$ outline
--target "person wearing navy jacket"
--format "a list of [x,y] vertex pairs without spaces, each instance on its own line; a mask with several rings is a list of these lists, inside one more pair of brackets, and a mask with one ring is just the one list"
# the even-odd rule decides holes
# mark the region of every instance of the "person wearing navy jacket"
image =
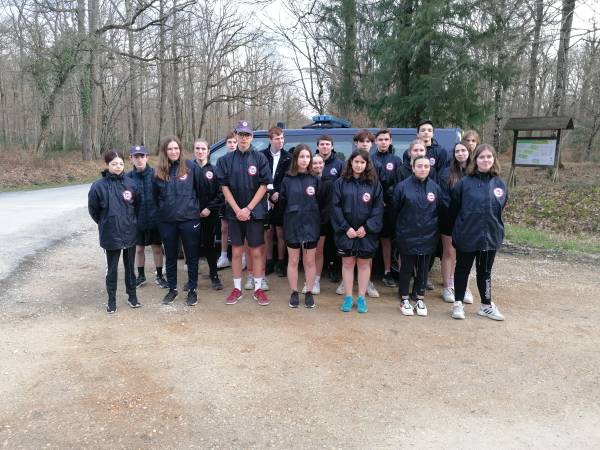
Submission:
[[306,289],[304,300],[306,308],[313,308],[315,305],[312,293],[316,271],[315,257],[317,244],[320,237],[320,193],[321,180],[311,173],[312,155],[308,146],[300,143],[293,151],[291,166],[281,185],[279,201],[284,213],[284,235],[288,252],[288,260],[287,275],[291,293],[289,303],[290,308],[297,308],[299,304],[298,289],[298,266],[301,252],[306,281],[305,285]]
[[204,196],[208,190],[205,178],[201,176],[200,169],[184,157],[180,141],[176,136],[168,136],[162,139],[159,150],[159,158],[154,180],[154,192],[157,199],[159,215],[159,228],[165,251],[167,279],[169,286],[169,291],[163,299],[163,304],[171,304],[178,294],[177,285],[177,259],[179,251],[179,241],[181,240],[185,254],[188,274],[187,286],[188,290],[186,304],[191,307],[197,304],[198,255],[201,236],[200,212],[206,203]]
[[103,157],[107,167],[102,173],[102,178],[93,183],[88,194],[88,210],[91,217],[98,226],[100,246],[105,250],[107,269],[105,281],[108,297],[108,301],[106,309],[109,314],[116,312],[117,269],[120,256],[122,251],[125,276],[125,282],[129,305],[133,308],[141,306],[136,295],[134,264],[137,230],[136,209],[138,205],[138,194],[136,185],[132,180],[123,176],[124,166],[123,156],[115,151],[107,151]]
[[[324,162],[321,178],[324,184],[329,182],[333,183],[341,176],[344,165],[343,161],[338,156],[334,148],[334,143],[332,137],[328,135],[321,135],[317,140],[317,145],[316,154],[320,155]],[[337,284],[340,280],[340,260],[335,246],[333,229],[329,224],[326,231],[323,251],[324,263],[327,268],[330,281]]]
[[424,299],[430,257],[436,248],[439,237],[439,218],[447,207],[448,201],[444,192],[437,183],[428,177],[430,169],[429,159],[425,156],[418,156],[412,160],[413,175],[397,185],[394,191],[394,202],[396,213],[396,240],[401,259],[399,279],[399,292],[401,300],[401,311],[403,315],[411,316],[415,313],[409,299],[409,284],[411,277],[415,275],[414,290],[416,297],[415,308],[418,316],[427,316],[427,309]]
[[469,273],[475,260],[477,284],[482,304],[478,312],[479,315],[495,320],[505,320],[492,300],[491,289],[491,272],[496,253],[500,247],[504,238],[504,228],[502,213],[508,198],[506,184],[499,176],[500,168],[495,149],[490,144],[482,144],[476,147],[471,163],[468,167],[467,174],[454,187],[451,192],[450,218],[453,225],[452,232],[453,245],[456,249],[457,259],[454,275],[455,291],[455,300],[452,311],[452,318],[465,319],[463,304]]
[[219,219],[219,214],[223,204],[224,203],[222,193],[215,174],[214,168],[209,161],[209,149],[208,142],[203,139],[196,139],[194,142],[194,153],[195,157],[194,162],[200,170],[200,176],[205,180],[206,184],[207,190],[204,194],[207,203],[200,212],[202,234],[201,247],[203,247],[209,269],[209,276],[211,281],[212,289],[217,290],[222,290],[223,286],[218,275],[217,266],[217,254],[218,250],[215,247],[215,233]]
[[273,181],[268,187],[267,195],[271,207],[269,211],[267,224],[268,226],[265,231],[265,246],[266,258],[265,275],[273,272],[275,268],[273,260],[273,232],[275,232],[277,240],[277,275],[281,277],[285,277],[286,266],[285,265],[285,244],[283,228],[283,213],[282,209],[278,204],[279,193],[283,179],[289,169],[292,155],[283,148],[285,140],[283,130],[278,127],[271,127],[268,131],[269,146],[262,151],[269,163]]
[[[417,138],[424,142],[426,149],[426,154],[430,161],[430,173],[429,177],[435,181],[437,181],[438,174],[448,165],[448,151],[437,143],[434,137],[434,130],[432,121],[428,119],[420,121],[417,125]],[[411,160],[407,150],[402,157],[404,161]]]
[[139,206],[137,212],[136,264],[138,271],[138,276],[136,280],[136,288],[146,283],[145,270],[145,247],[151,245],[156,271],[155,283],[162,288],[168,288],[168,284],[163,275],[163,263],[162,242],[158,226],[158,211],[153,191],[153,179],[156,171],[148,165],[148,153],[144,146],[134,146],[129,149],[130,159],[135,168],[124,175],[135,182],[138,189],[139,199]]
[[395,216],[393,202],[393,192],[396,185],[400,180],[398,175],[403,163],[402,159],[394,154],[394,149],[391,134],[388,129],[380,129],[375,135],[376,148],[371,151],[371,156],[379,178],[384,194],[384,206],[383,227],[380,234],[380,238],[384,268],[383,282],[385,286],[392,287],[397,287],[396,282],[391,272],[391,240],[395,234]]
[[[237,149],[221,157],[217,162],[216,173],[227,204],[225,215],[229,222],[229,230],[232,247],[232,267],[234,287],[225,302],[229,305],[236,304],[242,297],[241,287],[242,259],[244,240],[247,240],[253,264],[253,270],[255,275],[264,273],[263,253],[264,247],[263,225],[267,215],[267,186],[273,182],[267,158],[252,146],[253,131],[249,122],[241,120],[237,123],[235,130],[237,137]],[[261,289],[262,277],[254,276],[254,297],[260,306],[265,306],[271,304],[265,292]]]
[[354,266],[358,268],[358,288],[357,309],[358,313],[366,313],[368,309],[364,296],[369,282],[371,269],[371,262],[378,245],[378,234],[382,228],[383,206],[383,192],[368,151],[356,149],[348,160],[342,175],[335,183],[333,188],[332,223],[335,234],[335,241],[339,254],[342,258],[342,272],[345,295],[341,308],[345,312],[351,311],[353,304],[352,292],[354,279]]
[[[443,249],[441,263],[441,272],[444,285],[442,293],[442,297],[445,302],[452,303],[455,301],[454,290],[454,269],[456,261],[456,252],[452,244],[452,231],[449,214],[447,212],[441,219],[440,224]],[[439,175],[439,184],[446,193],[447,197],[450,198],[450,191],[466,173],[467,168],[471,160],[471,153],[467,141],[462,141],[454,145],[452,158],[450,164]],[[467,286],[464,299],[464,303],[473,303],[473,296]]]

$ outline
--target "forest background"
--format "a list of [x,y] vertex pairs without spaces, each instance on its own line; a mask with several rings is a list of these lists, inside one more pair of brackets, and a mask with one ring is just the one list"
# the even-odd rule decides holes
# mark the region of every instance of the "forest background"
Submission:
[[600,159],[600,6],[593,0],[248,0],[244,1],[222,0],[0,0],[0,157],[3,189],[33,184],[78,181],[97,173],[97,158],[108,148],[126,149],[135,142],[155,151],[161,136],[176,133],[187,147],[199,135],[211,142],[224,136],[239,118],[249,119],[259,129],[281,122],[292,128],[305,124],[312,113],[332,113],[351,120],[354,126],[412,127],[419,118],[431,118],[438,127],[473,128],[503,153],[511,151],[512,132],[502,130],[509,117],[565,115],[574,118],[575,129],[562,135],[563,159],[567,166],[559,188],[548,186],[542,173],[527,172],[523,188],[514,191],[515,223],[568,234],[573,224],[587,224],[581,231],[597,236],[600,198],[596,164]]

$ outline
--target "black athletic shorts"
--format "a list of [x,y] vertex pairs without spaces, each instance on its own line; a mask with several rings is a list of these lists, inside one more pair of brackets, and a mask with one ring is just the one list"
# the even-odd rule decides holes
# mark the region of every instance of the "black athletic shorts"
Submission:
[[380,238],[393,238],[395,235],[395,221],[394,212],[392,208],[384,209],[383,220],[383,226],[381,231],[379,235]]
[[302,248],[306,250],[313,249],[317,248],[317,241],[313,242],[295,243],[290,243],[286,242],[286,246],[292,249],[298,249]]
[[158,228],[154,228],[147,230],[137,230],[136,245],[140,246],[157,245],[162,245],[162,242],[159,230]]
[[375,256],[373,252],[368,252],[357,250],[346,250],[338,249],[337,251],[339,256],[344,257],[355,257],[361,259],[371,259]]
[[244,240],[248,240],[248,247],[253,248],[258,247],[264,244],[264,225],[263,220],[251,220],[243,222],[239,221],[240,220],[229,219],[229,237],[232,246],[244,246]]

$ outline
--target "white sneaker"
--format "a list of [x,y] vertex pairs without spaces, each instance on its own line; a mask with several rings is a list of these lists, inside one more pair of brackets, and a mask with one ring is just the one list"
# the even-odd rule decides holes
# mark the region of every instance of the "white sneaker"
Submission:
[[313,284],[312,294],[315,295],[319,295],[321,291],[320,290],[320,280],[315,280]]
[[263,277],[261,283],[261,289],[264,291],[269,291],[269,289],[270,289],[266,278]]
[[473,295],[469,289],[467,288],[465,292],[464,298],[463,302],[466,304],[473,304],[474,301],[473,296]]
[[339,285],[336,290],[336,294],[339,295],[343,295],[345,294],[345,290],[343,280]]
[[463,302],[459,301],[455,301],[453,305],[452,310],[451,317],[455,319],[465,319],[465,316]]
[[220,256],[218,259],[217,264],[217,268],[219,269],[226,268],[231,266],[231,264],[227,256]]
[[482,304],[479,311],[478,310],[478,315],[487,317],[493,320],[499,321],[503,321],[505,318],[500,312],[493,302],[489,305]]
[[453,303],[455,300],[455,295],[454,288],[444,288],[442,292],[442,297],[444,301],[445,302],[449,303]]
[[409,300],[403,300],[401,306],[401,313],[406,316],[413,316],[414,314],[413,306],[411,305]]
[[307,287],[305,282],[301,291],[302,294],[306,294],[307,290]]
[[253,277],[247,277],[246,284],[245,282],[244,289],[247,290],[254,290],[254,281]]
[[370,280],[369,282],[366,291],[367,296],[368,296],[372,298],[379,298],[380,296],[379,292],[377,290],[374,285]]
[[247,266],[246,260],[246,256],[244,253],[242,256],[241,264],[242,268],[241,266],[242,271],[245,270],[246,270]]
[[428,310],[427,312],[427,308],[423,300],[419,299],[416,303],[415,308],[418,316],[427,316]]

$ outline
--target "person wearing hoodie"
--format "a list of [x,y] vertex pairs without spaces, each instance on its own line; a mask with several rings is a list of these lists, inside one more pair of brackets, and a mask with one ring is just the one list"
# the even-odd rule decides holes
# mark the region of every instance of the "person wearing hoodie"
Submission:
[[98,226],[100,246],[104,249],[107,263],[107,268],[105,281],[108,298],[106,310],[110,315],[116,311],[117,272],[119,259],[122,252],[125,277],[125,283],[129,306],[136,309],[141,306],[136,294],[134,263],[137,232],[136,208],[138,207],[138,194],[136,184],[129,178],[124,177],[124,163],[123,156],[115,151],[107,151],[104,156],[106,168],[102,173],[102,178],[93,183],[88,194],[88,210],[91,217]]
[[495,148],[488,144],[481,144],[475,148],[472,160],[467,169],[467,175],[460,179],[451,191],[450,218],[452,226],[452,239],[457,256],[454,274],[455,300],[452,310],[452,318],[464,320],[465,316],[463,305],[469,274],[475,261],[477,285],[482,304],[477,314],[500,322],[505,318],[492,300],[492,292],[491,273],[496,253],[504,240],[504,226],[502,216],[508,197],[506,183],[499,177],[500,169]]
[[[437,181],[437,176],[447,165],[449,156],[448,151],[438,144],[434,137],[434,130],[432,121],[428,119],[420,121],[417,125],[416,130],[417,130],[416,137],[425,143],[426,150],[426,155],[430,161],[430,172],[429,177],[435,181]],[[403,156],[403,161],[410,161],[410,156],[407,150]]]
[[136,288],[146,283],[145,268],[145,248],[151,245],[156,272],[155,283],[165,290],[169,286],[163,275],[163,262],[162,243],[158,225],[158,211],[152,188],[155,171],[148,163],[148,154],[144,146],[134,146],[129,149],[130,159],[134,168],[124,176],[135,182],[139,195],[139,206],[137,214],[136,262],[138,273],[136,280]]

